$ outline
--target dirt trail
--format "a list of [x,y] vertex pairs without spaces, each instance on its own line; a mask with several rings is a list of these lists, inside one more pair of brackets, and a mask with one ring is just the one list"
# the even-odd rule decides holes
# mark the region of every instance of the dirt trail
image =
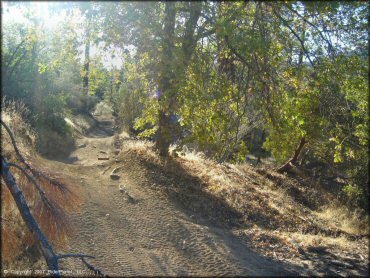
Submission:
[[[88,135],[78,140],[77,145],[85,144],[87,146],[77,148],[66,162],[48,161],[48,165],[56,170],[79,180],[79,189],[84,198],[80,212],[72,216],[72,224],[75,228],[76,234],[65,251],[95,255],[96,259],[88,260],[111,276],[232,276],[240,275],[247,276],[284,276],[290,273],[281,266],[265,259],[249,250],[227,229],[216,227],[206,220],[201,223],[190,216],[164,194],[152,187],[150,177],[146,176],[141,164],[129,157],[120,161],[115,161],[115,153],[112,117],[98,118],[99,123]],[[61,268],[72,270],[74,275],[78,275],[78,270],[85,269],[79,261],[72,260],[61,263]],[[118,172],[120,179],[115,181],[110,178],[111,171],[117,166],[124,166]],[[110,158],[106,161],[96,159],[105,156]]]

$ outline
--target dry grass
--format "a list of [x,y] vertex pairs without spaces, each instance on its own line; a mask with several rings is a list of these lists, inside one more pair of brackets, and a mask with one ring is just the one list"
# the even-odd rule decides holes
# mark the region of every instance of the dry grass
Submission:
[[292,239],[295,242],[302,248],[306,250],[310,248],[318,248],[326,246],[327,247],[337,247],[341,249],[346,250],[350,249],[353,245],[353,241],[348,240],[345,236],[340,236],[335,238],[319,234],[315,235],[296,232],[288,233],[290,232],[283,232],[282,235],[283,237]]
[[[234,232],[245,239],[251,247],[275,259],[285,259],[289,256],[299,257],[301,253],[312,248],[333,248],[339,252],[356,252],[367,253],[366,238],[357,242],[347,235],[368,234],[368,218],[359,220],[357,212],[350,212],[336,200],[332,193],[321,189],[320,185],[314,181],[307,179],[302,182],[270,170],[255,168],[247,164],[234,165],[227,163],[220,164],[207,158],[202,153],[183,151],[172,156],[172,161],[176,162],[189,175],[199,179],[203,191],[223,201],[232,208],[243,215],[244,228],[238,229]],[[172,165],[177,165],[163,162],[153,150],[153,144],[149,142],[133,141],[128,146],[129,151],[134,154],[140,159],[161,165],[171,172],[178,173],[178,168],[171,169]],[[324,204],[333,204],[330,207]]]
[[[351,234],[368,234],[368,217],[360,220],[356,211],[350,212],[344,205],[340,205],[329,192],[320,189],[319,185],[315,183],[307,184],[310,180],[303,184],[286,176],[272,171],[259,169],[259,170],[247,164],[234,165],[227,163],[220,164],[215,161],[206,158],[203,153],[191,151],[181,151],[180,156],[176,155],[172,158],[183,167],[189,175],[199,178],[204,186],[204,190],[224,200],[233,208],[246,215],[246,220],[254,221],[268,222],[271,229],[276,229],[296,231],[310,231],[310,226],[313,226],[313,232],[325,232],[329,229],[338,229]],[[163,162],[153,150],[153,143],[146,141],[131,141],[127,143],[127,150],[134,153],[139,157],[154,163],[163,164]],[[253,215],[249,214],[249,219],[247,214],[251,211],[257,212]],[[170,150],[174,150],[176,146],[172,146]],[[264,219],[254,219],[258,216]],[[331,203],[330,207],[325,205]]]
[[[2,101],[2,106],[1,117],[2,121],[7,124],[9,128],[13,131],[14,135],[17,139],[18,148],[22,150],[23,149],[26,153],[35,147],[37,137],[36,134],[29,124],[25,119],[29,115],[29,111],[23,103],[16,101],[9,100],[4,97]],[[10,138],[2,127],[2,155],[8,155],[12,151],[12,147],[10,145]]]
[[[24,240],[27,231],[11,195],[2,178],[1,181],[1,206],[2,248],[3,259],[6,261],[12,259],[18,253],[14,250],[20,250],[21,246],[25,244]],[[30,127],[24,120],[24,116],[28,114],[28,111],[22,103],[4,99],[2,101],[2,106],[1,117],[2,121],[6,123],[13,132],[15,137],[17,138],[17,144],[20,151],[28,156],[30,155],[29,151],[34,143],[36,138],[35,134]],[[16,159],[10,137],[9,136],[3,127],[1,127],[1,132],[2,136],[1,141],[1,155],[12,161]]]
[[[79,201],[78,194],[70,183],[37,163],[35,148],[36,135],[29,125],[24,119],[28,112],[22,103],[5,100],[3,103],[2,120],[7,124],[14,134],[17,146],[27,162],[34,169],[32,174],[31,170],[27,170],[28,174],[33,176],[40,187],[45,193],[44,198],[26,176],[19,170],[11,167],[11,171],[24,195],[33,214],[47,238],[55,245],[61,246],[66,240],[71,231],[68,219],[68,213],[77,208]],[[34,244],[34,238],[28,230],[23,221],[11,195],[3,180],[1,180],[1,200],[2,212],[1,216],[2,238],[2,261],[8,263],[21,253],[26,247]],[[9,136],[2,126],[2,155],[10,162],[23,166],[16,156]]]
[[342,206],[338,205],[331,205],[324,207],[318,211],[315,211],[314,214],[318,217],[327,221],[334,227],[332,228],[337,228],[342,230],[348,233],[355,234],[369,234],[369,216],[367,215],[364,217],[359,217],[360,213],[356,210],[350,211],[346,206]]
[[125,142],[125,149],[129,152],[136,154],[138,156],[145,157],[145,159],[154,163],[160,163],[160,159],[158,155],[154,152],[153,147],[154,147],[154,143],[149,141],[143,140],[129,140]]

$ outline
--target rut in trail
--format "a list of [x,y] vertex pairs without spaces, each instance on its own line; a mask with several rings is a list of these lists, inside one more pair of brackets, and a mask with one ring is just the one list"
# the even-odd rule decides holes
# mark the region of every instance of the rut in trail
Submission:
[[[86,147],[76,149],[68,163],[49,161],[53,166],[80,181],[78,186],[83,198],[83,203],[79,212],[72,216],[72,222],[77,234],[71,239],[66,251],[93,255],[97,258],[88,261],[103,270],[109,276],[191,276],[280,275],[289,274],[281,266],[262,258],[248,249],[232,235],[229,230],[213,226],[205,220],[201,223],[184,211],[160,191],[151,186],[150,177],[146,176],[142,165],[130,157],[119,157],[123,160],[116,163],[114,152],[113,120],[111,116],[107,118],[98,118],[99,124],[85,137],[78,139],[77,145],[85,143]],[[61,269],[76,271],[86,269],[78,260],[66,260],[61,263]],[[111,169],[121,165],[120,180],[112,180],[109,176]],[[96,159],[103,155],[110,157],[106,162]]]

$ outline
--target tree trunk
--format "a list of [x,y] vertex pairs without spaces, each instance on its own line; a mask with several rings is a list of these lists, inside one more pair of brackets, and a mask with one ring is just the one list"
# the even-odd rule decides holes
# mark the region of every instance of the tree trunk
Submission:
[[171,116],[175,113],[177,104],[175,84],[175,69],[178,74],[182,75],[190,61],[192,55],[196,46],[196,41],[194,37],[194,32],[196,28],[198,20],[200,16],[202,3],[189,3],[189,17],[185,24],[185,31],[182,43],[182,50],[184,54],[184,59],[181,65],[175,64],[173,62],[173,56],[175,36],[175,26],[176,14],[175,3],[169,2],[165,2],[165,12],[163,36],[162,38],[163,54],[161,64],[161,78],[159,82],[159,87],[160,95],[159,100],[160,104],[157,137],[155,148],[159,151],[160,155],[165,157],[168,156],[168,152],[173,136],[179,128],[178,124],[175,122],[171,122]]
[[173,107],[173,100],[175,97],[172,90],[174,78],[174,72],[173,57],[175,22],[176,16],[175,3],[171,2],[165,2],[165,13],[163,34],[162,41],[163,52],[161,64],[161,77],[159,81],[159,89],[160,93],[159,100],[160,105],[159,112],[159,120],[158,125],[157,138],[155,146],[161,156],[165,157],[168,156],[168,152],[171,141],[170,117]]
[[183,64],[184,70],[188,64],[189,64],[197,42],[195,37],[194,36],[194,32],[196,28],[198,20],[200,16],[201,12],[201,8],[202,2],[190,2],[189,5],[189,18],[186,23],[185,26],[185,34],[184,34],[182,46],[184,55],[184,66]]
[[276,171],[280,173],[287,172],[293,168],[294,168],[297,161],[297,159],[302,149],[307,142],[305,138],[306,137],[302,137],[298,146],[296,149],[294,154],[291,159],[290,159],[280,167]]
[[164,111],[160,111],[159,118],[159,124],[158,135],[155,146],[158,151],[160,156],[164,157],[168,156],[169,147],[171,143],[171,136],[170,123],[169,116],[166,115]]
[[86,36],[85,53],[84,67],[83,84],[83,91],[86,96],[88,94],[89,78],[89,71],[90,53],[90,33],[89,26],[86,32]]

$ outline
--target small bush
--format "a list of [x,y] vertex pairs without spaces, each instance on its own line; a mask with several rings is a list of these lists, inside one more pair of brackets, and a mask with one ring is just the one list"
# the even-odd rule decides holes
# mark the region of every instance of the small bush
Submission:
[[64,120],[65,109],[64,109],[66,101],[64,95],[50,93],[46,95],[38,95],[33,101],[33,108],[32,110],[35,116],[32,118],[31,123],[33,127],[35,127],[36,131],[43,128],[47,128],[57,132],[57,133],[62,134],[68,133],[68,126]]
[[66,99],[66,103],[68,108],[70,109],[73,114],[86,113],[90,113],[90,112],[95,106],[98,102],[99,100],[96,96],[86,95],[85,95],[81,92],[77,92],[73,94],[69,94]]
[[43,128],[38,129],[37,151],[41,154],[47,157],[51,158],[55,158],[64,157],[68,156],[74,147],[74,141],[72,137],[68,134],[61,134],[55,131],[48,128],[43,127]]
[[117,92],[112,96],[108,95],[106,97],[106,101],[110,103],[113,107],[113,111],[118,117],[119,122],[121,127],[127,131],[129,131],[136,135],[140,132],[136,131],[134,127],[137,119],[142,116],[142,113],[144,105],[140,99],[146,96],[143,89],[138,87],[138,85],[132,84],[130,89],[123,87]]

